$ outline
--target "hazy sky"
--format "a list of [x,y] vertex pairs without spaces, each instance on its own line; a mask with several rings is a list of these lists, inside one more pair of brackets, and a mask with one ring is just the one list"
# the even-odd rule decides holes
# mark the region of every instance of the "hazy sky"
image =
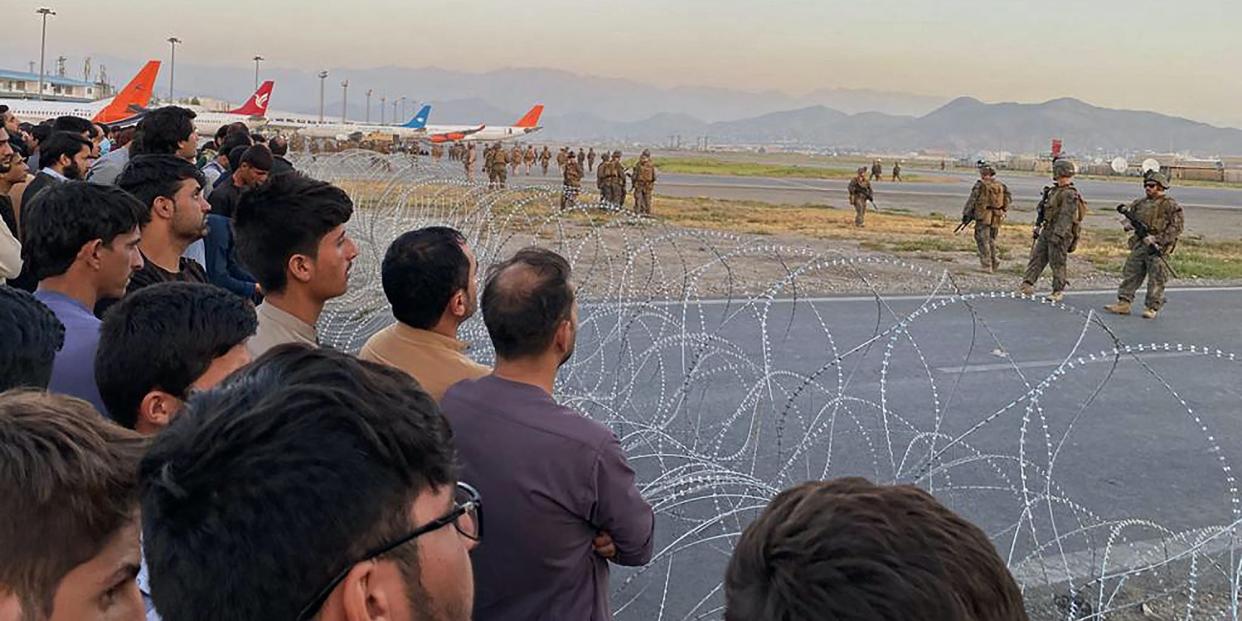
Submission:
[[[167,36],[181,37],[177,60],[202,65],[250,66],[253,54],[266,56],[269,66],[314,69],[322,67],[429,66],[478,71],[514,66],[558,68],[584,74],[628,78],[665,86],[706,85],[751,90],[776,89],[797,94],[825,87],[865,88],[946,96],[971,95],[987,101],[1039,101],[1069,95],[1103,106],[1153,110],[1242,127],[1242,80],[1237,78],[1242,54],[1242,3],[1237,0],[1097,0],[1068,2],[931,0],[626,0],[266,0],[189,2],[185,0],[47,0],[59,14],[49,22],[48,56],[69,55],[74,73],[80,73],[81,57],[93,53],[135,59],[168,57]],[[38,5],[21,0],[6,2],[8,27],[0,51],[4,67],[20,68],[37,57],[39,37]]]

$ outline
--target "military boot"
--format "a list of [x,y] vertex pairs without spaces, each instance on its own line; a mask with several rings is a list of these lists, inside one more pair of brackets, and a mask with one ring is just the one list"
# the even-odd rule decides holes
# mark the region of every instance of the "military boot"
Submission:
[[1159,310],[1151,308],[1147,308],[1142,312],[1142,317],[1146,319],[1154,319],[1157,317]]
[[1029,296],[1034,295],[1034,286],[1025,282],[1022,282],[1019,288],[1019,292],[1024,295]]
[[1058,303],[1062,302],[1064,295],[1064,291],[1052,291],[1047,297],[1047,299],[1053,302]]
[[1118,300],[1117,302],[1103,307],[1107,312],[1120,315],[1127,315],[1131,314],[1131,303],[1124,300]]
[[993,267],[989,264],[982,264],[980,268],[982,272],[990,274],[993,273]]

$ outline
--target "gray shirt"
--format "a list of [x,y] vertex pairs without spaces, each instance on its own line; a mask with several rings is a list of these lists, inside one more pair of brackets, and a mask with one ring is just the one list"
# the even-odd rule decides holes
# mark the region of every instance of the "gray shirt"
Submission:
[[92,165],[87,173],[86,180],[99,185],[115,185],[116,180],[129,161],[128,145],[119,149],[114,150],[103,156]]
[[634,474],[615,435],[605,426],[557,403],[542,388],[490,376],[459,382],[447,390],[440,407],[452,427],[462,466],[461,480],[478,488],[484,502],[485,542],[472,552],[476,592],[474,617],[477,621],[542,619],[553,620],[611,620],[608,598],[609,563],[594,552],[592,541],[598,531],[608,531],[617,547],[617,564],[632,566],[644,565],[652,555],[654,520],[652,509],[637,490]]

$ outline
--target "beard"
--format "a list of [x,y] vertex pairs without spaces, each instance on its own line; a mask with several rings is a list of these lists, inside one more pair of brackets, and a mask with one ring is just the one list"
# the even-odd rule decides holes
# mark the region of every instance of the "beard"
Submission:
[[69,180],[81,180],[83,172],[75,160],[66,166],[62,174]]

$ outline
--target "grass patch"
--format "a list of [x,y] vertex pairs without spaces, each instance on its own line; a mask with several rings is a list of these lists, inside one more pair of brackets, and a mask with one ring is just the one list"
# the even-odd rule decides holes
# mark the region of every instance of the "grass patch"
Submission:
[[[851,179],[855,173],[854,169],[846,168],[834,168],[788,164],[730,161],[708,158],[678,158],[658,157],[653,160],[660,172],[687,174],[722,175],[731,176],[822,179]],[[904,181],[919,181],[921,176],[913,174],[903,174]]]

